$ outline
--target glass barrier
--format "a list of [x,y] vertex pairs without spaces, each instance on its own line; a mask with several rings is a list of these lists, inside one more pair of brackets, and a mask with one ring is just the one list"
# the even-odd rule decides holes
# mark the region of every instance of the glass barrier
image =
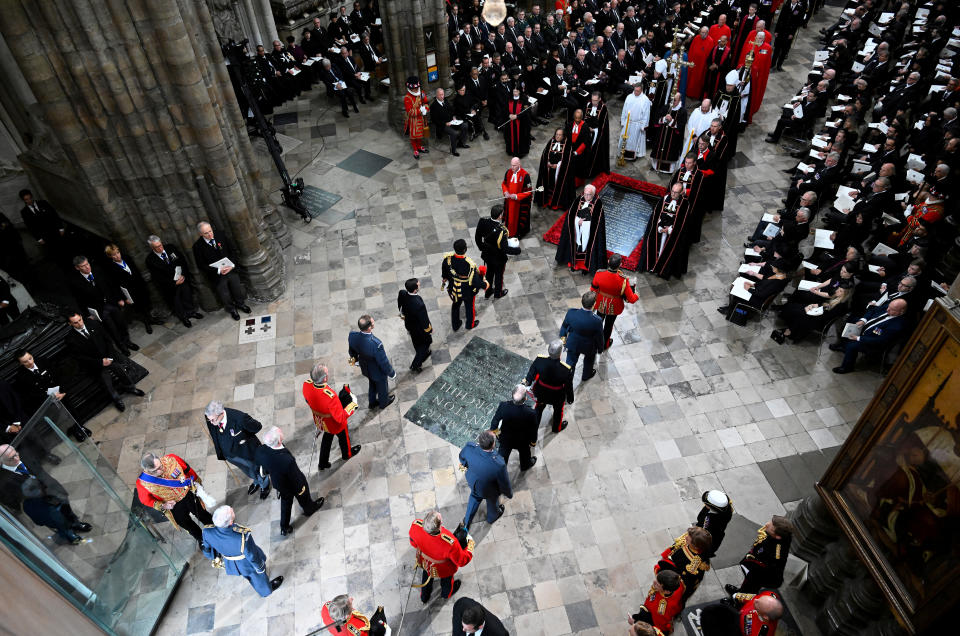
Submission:
[[187,557],[153,527],[152,511],[136,503],[132,483],[122,480],[91,439],[78,443],[65,434],[77,422],[55,398],[48,398],[0,456],[0,538],[23,562],[108,633],[124,636],[147,635],[153,630],[185,570]]

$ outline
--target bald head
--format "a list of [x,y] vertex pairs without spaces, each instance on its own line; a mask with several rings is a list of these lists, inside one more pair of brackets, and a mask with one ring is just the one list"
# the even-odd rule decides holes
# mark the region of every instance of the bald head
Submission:
[[783,605],[779,600],[771,596],[762,596],[756,599],[754,606],[758,613],[766,620],[777,620],[783,616]]
[[904,314],[907,308],[907,301],[903,299],[898,298],[890,302],[887,309],[887,314],[890,316],[899,316]]

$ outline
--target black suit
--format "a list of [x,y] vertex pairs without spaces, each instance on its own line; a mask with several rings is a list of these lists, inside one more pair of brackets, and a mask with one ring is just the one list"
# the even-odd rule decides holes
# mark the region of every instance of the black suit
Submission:
[[227,257],[236,266],[238,262],[231,246],[225,237],[219,237],[214,235],[213,246],[202,237],[198,238],[192,247],[197,267],[205,274],[217,293],[227,311],[234,313],[240,308],[244,306],[245,293],[236,268],[232,269],[228,274],[224,275],[219,274],[217,269],[209,265]]
[[[344,77],[343,72],[331,64],[330,68],[324,68],[320,75],[322,80],[326,85],[329,91],[338,97],[341,107],[341,111],[344,116],[349,117],[347,107],[348,102],[358,112],[354,95],[354,91],[350,87],[350,82]],[[343,82],[345,87],[338,87],[338,82]]]
[[465,144],[467,131],[467,127],[462,124],[458,127],[454,127],[448,123],[455,118],[454,106],[451,100],[446,98],[442,104],[438,100],[434,99],[430,106],[429,112],[431,120],[438,136],[444,131],[450,140],[451,154],[456,152],[457,144],[461,145]]
[[508,233],[502,221],[487,217],[479,219],[475,234],[475,239],[487,268],[485,278],[488,282],[487,296],[493,295],[498,298],[504,295],[503,290],[503,279],[506,265],[508,261],[508,255],[516,255],[521,253],[520,247],[508,247]]
[[410,335],[415,351],[415,356],[410,366],[411,370],[419,368],[429,355],[432,338],[432,326],[424,302],[418,294],[411,294],[402,288],[398,294],[398,308],[404,320],[404,324]]
[[17,318],[21,313],[18,305],[12,294],[9,283],[0,275],[0,303],[6,302],[6,306],[0,306],[0,325],[11,322]]
[[531,448],[536,444],[538,433],[538,419],[535,410],[526,404],[516,404],[511,400],[500,402],[491,422],[490,429],[495,430],[499,428],[499,453],[507,464],[512,450],[516,449],[519,453],[521,470],[526,470],[532,467]]
[[36,199],[32,205],[23,207],[21,211],[21,216],[26,227],[36,240],[43,240],[47,243],[54,242],[60,237],[60,231],[65,229],[65,225],[53,207],[46,200]]
[[475,606],[480,606],[483,610],[484,616],[483,623],[484,627],[482,632],[483,636],[511,636],[498,617],[493,614],[474,600],[468,597],[460,597],[454,605],[452,615],[452,636],[466,636],[462,626],[462,617],[467,608]]
[[91,265],[91,271],[89,275],[85,276],[77,270],[68,275],[68,284],[79,306],[81,314],[87,316],[89,308],[97,311],[110,336],[121,348],[127,348],[130,343],[130,339],[126,321],[118,303],[120,299],[119,292],[111,282],[106,272],[98,266]]
[[[352,56],[348,55],[346,58],[341,55],[335,57],[334,63],[338,66],[344,80],[358,95],[362,95],[367,99],[371,99],[370,79],[364,82],[355,77],[355,74],[360,72]],[[363,96],[360,101],[364,101]]]
[[14,381],[21,398],[28,410],[32,412],[39,408],[48,396],[47,390],[59,386],[62,393],[65,387],[46,360],[35,359],[35,370],[29,370],[21,365],[17,368]]
[[289,527],[293,500],[296,498],[304,514],[309,516],[320,507],[312,499],[307,480],[290,451],[285,448],[276,449],[266,445],[261,445],[256,449],[255,460],[269,476],[272,484],[280,496],[281,502],[281,511],[280,522],[281,528]]
[[241,469],[248,477],[252,479],[255,485],[263,490],[268,489],[268,481],[266,476],[260,475],[254,456],[260,442],[256,435],[262,428],[261,423],[248,414],[232,408],[225,408],[225,418],[222,424],[223,429],[212,423],[204,415],[204,420],[213,443],[217,459],[230,462]]
[[27,457],[21,457],[22,461],[21,465],[27,474],[11,471],[5,466],[0,466],[0,501],[10,509],[18,510],[22,507],[23,511],[34,523],[54,529],[63,540],[71,542],[79,538],[75,530],[81,523],[70,507],[67,492],[60,483],[42,469],[38,461]]
[[124,261],[127,269],[112,260],[105,265],[104,270],[107,274],[109,283],[114,287],[113,295],[119,299],[125,298],[121,287],[127,290],[133,300],[132,310],[137,314],[142,322],[149,327],[152,322],[152,303],[145,282],[136,265],[132,262]]
[[[83,336],[81,332],[71,327],[65,337],[65,343],[72,356],[77,360],[86,372],[99,377],[108,393],[114,401],[119,400],[120,396],[114,386],[115,379],[120,390],[130,392],[135,388],[131,379],[117,362],[122,359],[111,340],[106,334],[104,326],[98,321],[91,318],[84,319],[84,325],[88,332],[88,336]],[[115,361],[108,366],[104,366],[103,361],[106,357]]]
[[[166,244],[162,255],[151,251],[145,259],[145,265],[150,272],[152,280],[176,316],[182,320],[188,319],[197,313],[187,269],[187,264],[178,247]],[[185,281],[178,285],[174,277],[178,266]]]

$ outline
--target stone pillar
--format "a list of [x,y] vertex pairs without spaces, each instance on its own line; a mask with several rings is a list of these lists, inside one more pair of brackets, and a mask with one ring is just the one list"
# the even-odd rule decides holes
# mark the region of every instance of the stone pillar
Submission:
[[[390,80],[388,119],[392,126],[402,134],[404,113],[403,100],[406,93],[405,83],[408,76],[415,75],[419,77],[426,98],[432,99],[435,88],[451,89],[451,83],[444,0],[382,0],[380,5],[383,24],[384,50],[388,59]],[[437,49],[431,53],[436,54],[439,77],[436,82],[427,82],[426,42],[427,34],[431,34]]]
[[[13,0],[5,3],[0,29],[5,40],[18,43],[11,54],[38,101],[37,109],[55,137],[74,173],[49,172],[32,171],[38,190],[69,218],[117,242],[138,263],[146,254],[145,236],[155,234],[188,250],[197,237],[195,223],[211,216],[198,191],[197,177],[207,178],[220,218],[210,220],[236,244],[243,277],[253,298],[274,299],[284,291],[281,240],[290,240],[274,209],[266,203],[258,165],[235,99],[207,5],[191,0]],[[216,302],[206,285],[201,285],[203,306],[212,307]],[[21,159],[28,168],[43,159],[31,156]]]
[[266,48],[267,44],[264,41],[264,37],[260,30],[260,25],[254,7],[254,0],[241,0],[244,16],[250,32],[249,37],[251,41],[249,50],[253,51],[258,44],[263,44]]
[[258,11],[258,17],[261,23],[261,34],[265,40],[263,43],[268,51],[272,50],[271,44],[273,40],[278,38],[278,33],[277,28],[271,7],[270,0],[257,0],[259,6]]
[[840,531],[819,495],[814,494],[802,500],[800,504],[792,513],[788,515],[794,526],[793,542],[791,548],[791,554],[812,564],[819,558],[829,544],[840,536]]

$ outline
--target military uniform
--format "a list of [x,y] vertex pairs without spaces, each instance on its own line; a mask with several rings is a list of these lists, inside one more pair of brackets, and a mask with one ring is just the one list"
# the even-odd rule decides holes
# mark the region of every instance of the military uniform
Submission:
[[716,554],[725,536],[725,529],[732,518],[733,510],[732,503],[730,503],[724,508],[719,510],[710,506],[704,505],[697,517],[696,525],[710,532],[712,539],[712,556]]
[[388,390],[388,378],[395,378],[396,374],[386,354],[382,341],[370,332],[353,331],[348,335],[348,349],[350,357],[357,360],[362,374],[368,378],[368,400],[369,408],[386,408],[391,402]]
[[753,545],[744,558],[740,561],[740,565],[746,570],[746,575],[739,589],[740,593],[758,593],[762,587],[776,588],[781,585],[791,542],[790,535],[779,539],[767,534],[765,528],[761,527]]
[[521,472],[532,467],[537,459],[531,457],[531,449],[536,445],[538,434],[539,415],[529,406],[525,404],[516,404],[511,400],[500,402],[491,422],[490,429],[499,431],[499,453],[505,463],[509,461],[510,454],[513,449],[518,450]]
[[274,589],[266,572],[266,556],[253,539],[250,529],[236,524],[223,528],[209,524],[202,529],[202,551],[206,558],[221,564],[227,574],[243,576],[262,597],[269,596]]
[[[169,454],[159,459],[162,471],[158,477],[142,472],[136,483],[137,494],[141,503],[163,513],[177,529],[181,527],[189,532],[198,542],[202,544],[202,530],[190,517],[191,512],[203,525],[213,524],[212,517],[195,494],[196,486],[201,480],[195,471],[181,458],[173,454]],[[165,509],[163,504],[171,501],[176,503],[172,509]]]
[[484,277],[487,283],[487,290],[485,296],[499,298],[507,294],[507,290],[503,290],[503,282],[505,267],[508,261],[508,255],[516,255],[521,253],[521,249],[517,247],[509,247],[508,242],[509,234],[507,229],[500,220],[490,218],[480,218],[475,235],[475,239],[487,269]]
[[631,617],[636,621],[642,621],[650,624],[665,634],[670,634],[673,630],[673,621],[684,608],[684,594],[685,590],[682,581],[680,587],[668,595],[658,590],[654,586],[651,587],[640,611]]
[[524,382],[532,388],[536,401],[535,409],[538,426],[546,406],[553,406],[552,431],[559,433],[567,424],[563,419],[564,402],[571,405],[574,400],[572,370],[570,366],[558,359],[551,358],[545,355],[538,355],[531,365]]
[[417,519],[411,526],[409,533],[410,543],[417,551],[416,555],[417,565],[423,569],[422,584],[420,594],[422,602],[428,602],[431,593],[433,579],[440,579],[441,595],[444,599],[453,595],[453,578],[458,568],[466,565],[472,560],[475,544],[472,538],[467,538],[463,546],[456,536],[447,529],[441,526],[439,534],[432,535],[423,530],[423,519]]
[[[332,626],[328,628],[328,632],[336,636],[359,636],[363,634],[369,634],[373,636],[382,636],[386,631],[381,621],[386,622],[383,607],[379,607],[370,619],[358,611],[354,610],[350,617],[342,627]],[[329,625],[334,622],[330,614],[328,602],[323,605],[321,611],[322,625]]]
[[705,574],[710,568],[709,560],[694,552],[686,543],[687,532],[676,539],[674,543],[663,552],[660,559],[654,568],[655,574],[662,569],[669,569],[679,573],[683,586],[683,593],[681,597],[683,603],[694,593],[701,582]]
[[350,444],[348,426],[348,417],[354,413],[358,406],[346,385],[338,394],[326,383],[317,385],[308,380],[304,382],[302,390],[304,398],[312,410],[316,429],[323,434],[321,442],[318,466],[320,470],[330,467],[329,458],[333,436],[337,436],[343,461],[352,457],[354,451]]
[[584,364],[581,377],[585,382],[595,375],[594,365],[597,354],[604,350],[603,329],[603,320],[591,310],[576,308],[567,311],[558,336],[564,340],[567,350],[567,363],[573,371],[582,354],[584,358]]
[[764,620],[756,609],[756,601],[765,596],[770,596],[782,602],[778,592],[767,590],[756,594],[735,594],[732,599],[709,605],[702,610],[700,618],[701,633],[705,636],[727,636],[731,634],[739,634],[743,636],[774,636],[777,631],[779,619]]
[[451,309],[451,322],[453,330],[457,331],[461,326],[460,309],[461,305],[465,306],[467,330],[476,327],[475,295],[478,291],[487,287],[488,283],[483,278],[476,265],[469,257],[451,252],[445,254],[443,259],[441,276],[447,287],[448,294],[453,302]]
[[595,274],[590,289],[598,294],[593,308],[602,318],[604,322],[604,350],[612,345],[612,332],[616,318],[624,311],[624,303],[635,303],[639,298],[624,275],[620,270],[612,271],[608,269]]

